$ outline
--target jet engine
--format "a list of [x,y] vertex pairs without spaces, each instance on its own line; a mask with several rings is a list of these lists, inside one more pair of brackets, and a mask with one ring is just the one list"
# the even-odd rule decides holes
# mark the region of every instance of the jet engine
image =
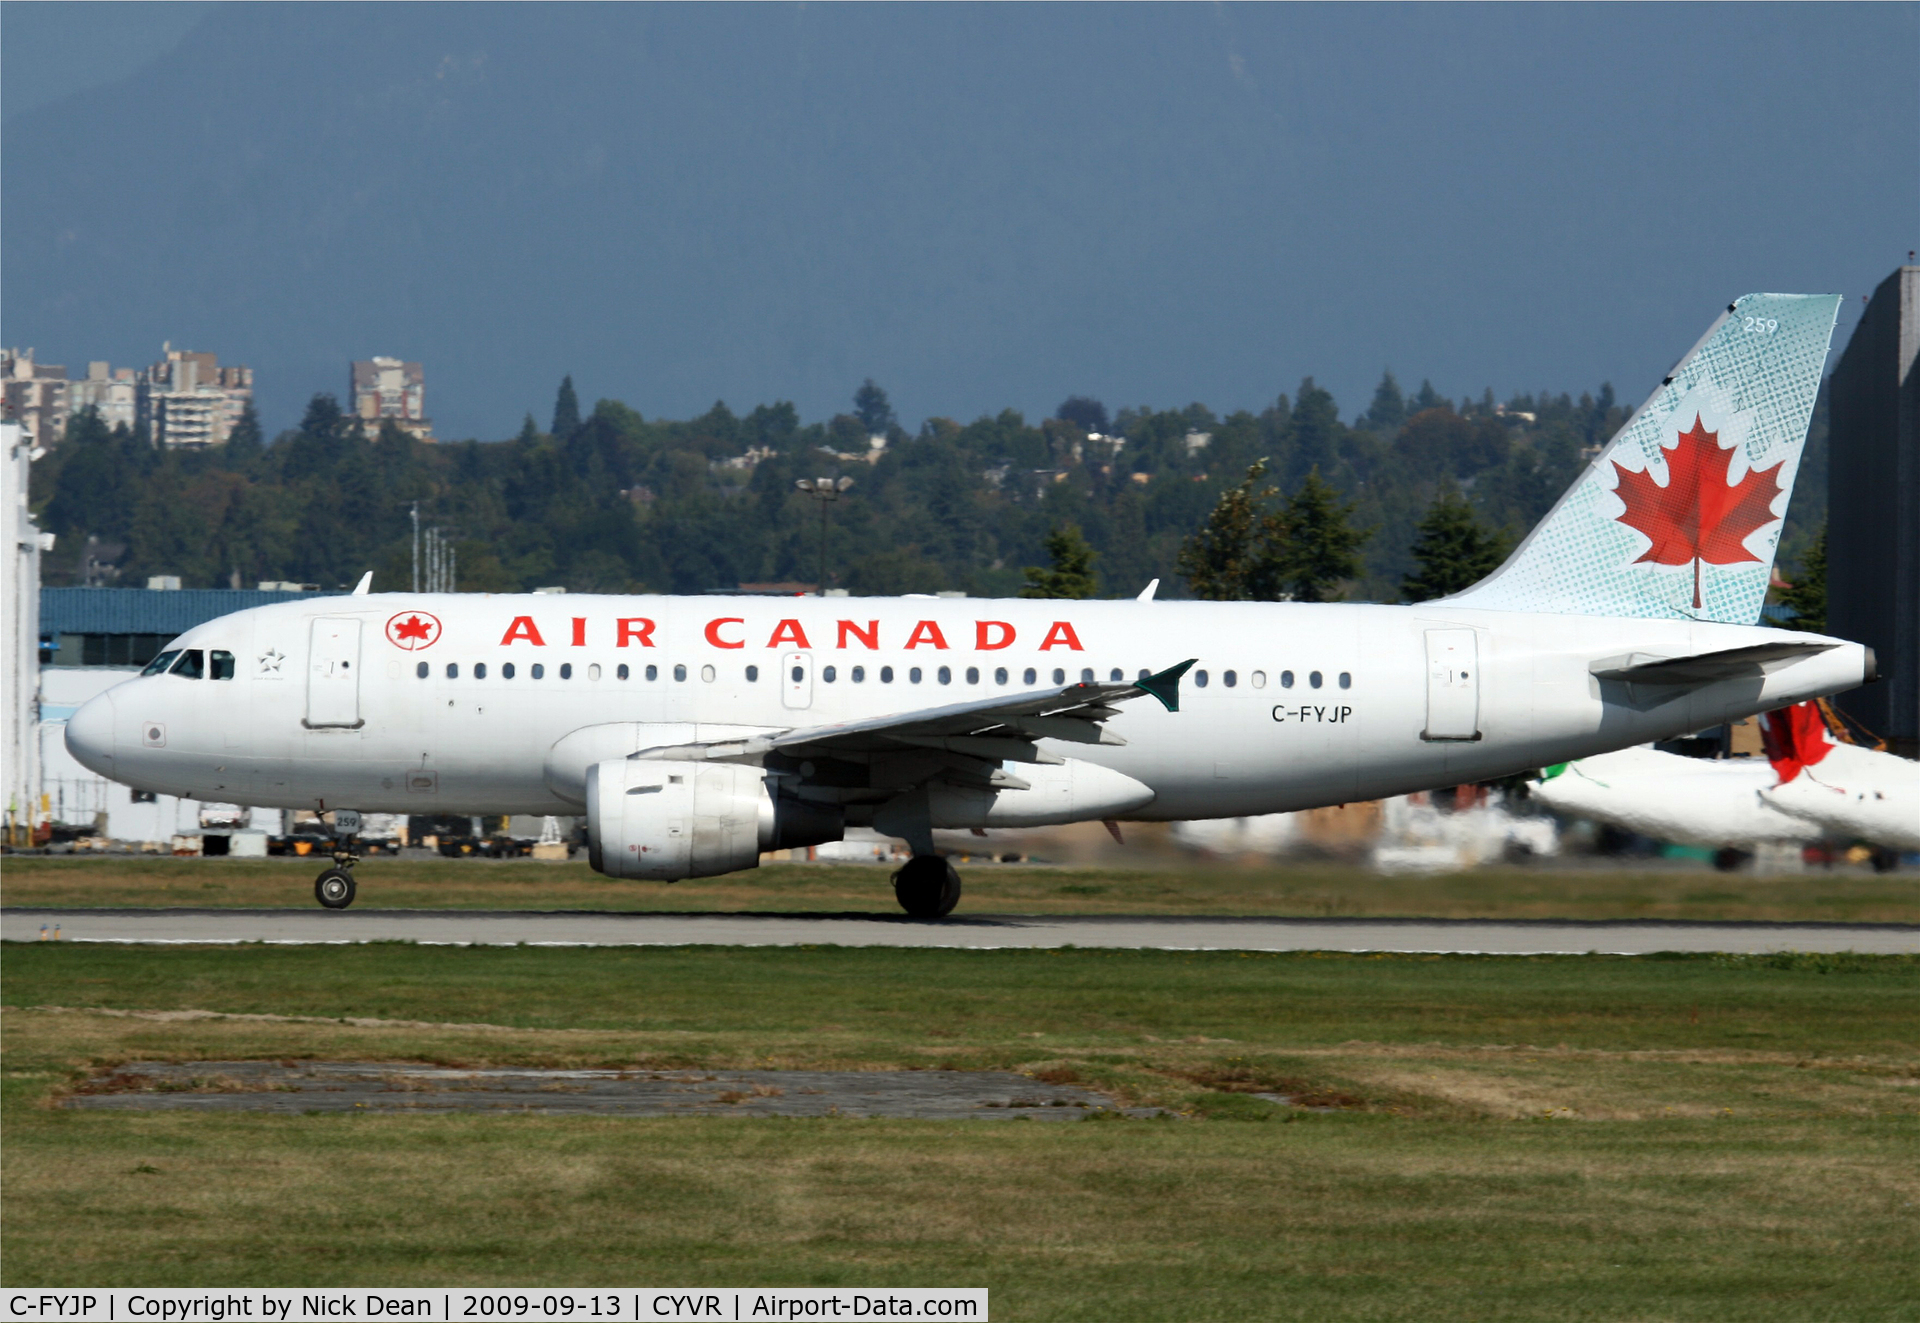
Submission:
[[686,760],[612,759],[591,765],[586,776],[590,865],[609,876],[670,881],[728,873],[758,866],[762,851],[799,847],[841,839],[845,826],[843,809],[776,794],[761,768],[737,764]]

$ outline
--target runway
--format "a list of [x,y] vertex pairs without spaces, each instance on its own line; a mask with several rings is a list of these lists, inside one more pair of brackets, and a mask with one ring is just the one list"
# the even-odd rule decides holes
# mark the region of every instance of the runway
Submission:
[[958,915],[936,922],[873,914],[665,913],[357,910],[9,908],[0,911],[0,941],[57,940],[128,943],[355,943],[389,941],[481,945],[584,945],[877,946],[973,949],[1046,948],[1524,954],[1696,952],[1761,953],[1784,951],[1920,954],[1920,925],[1662,921],[1477,920],[1066,915]]

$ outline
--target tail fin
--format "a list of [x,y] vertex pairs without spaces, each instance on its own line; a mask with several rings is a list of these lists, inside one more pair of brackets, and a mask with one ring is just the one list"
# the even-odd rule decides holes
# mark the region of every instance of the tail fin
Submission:
[[1503,565],[1487,578],[1447,601],[1462,606],[1589,615],[1679,618],[1746,624],[1757,622],[1840,302],[1839,296],[1752,294],[1738,300],[1723,314]]

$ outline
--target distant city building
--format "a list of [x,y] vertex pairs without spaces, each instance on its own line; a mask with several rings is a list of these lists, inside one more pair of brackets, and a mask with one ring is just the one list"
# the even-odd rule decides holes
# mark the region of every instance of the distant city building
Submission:
[[70,380],[67,387],[70,416],[79,414],[89,408],[94,408],[108,429],[123,426],[131,430],[138,420],[138,385],[136,372],[131,368],[114,368],[106,361],[89,362],[86,378]]
[[4,385],[4,417],[7,422],[17,423],[32,447],[46,447],[56,443],[64,432],[69,413],[69,387],[64,366],[39,364],[34,361],[34,349],[8,349],[0,354],[0,379]]
[[1831,377],[1827,632],[1874,648],[1882,681],[1838,697],[1842,709],[1887,741],[1892,752],[1920,758],[1920,361],[1920,266],[1910,264],[1895,271],[1876,289]]
[[421,364],[405,362],[395,358],[377,356],[369,360],[351,363],[350,386],[353,414],[363,421],[370,436],[385,422],[389,421],[421,441],[432,441],[430,422],[424,410],[424,372]]
[[153,445],[171,448],[200,447],[224,443],[252,398],[253,372],[246,366],[220,368],[215,354],[173,349],[163,344],[164,359],[137,375],[137,420],[148,428]]

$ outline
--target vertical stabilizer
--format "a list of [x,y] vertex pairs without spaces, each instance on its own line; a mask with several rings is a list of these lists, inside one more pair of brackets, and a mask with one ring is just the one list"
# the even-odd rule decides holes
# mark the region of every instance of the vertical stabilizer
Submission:
[[1491,575],[1448,601],[1465,607],[1591,615],[1680,618],[1750,625],[1758,620],[1840,302],[1839,296],[1752,294],[1731,305],[1504,564]]

